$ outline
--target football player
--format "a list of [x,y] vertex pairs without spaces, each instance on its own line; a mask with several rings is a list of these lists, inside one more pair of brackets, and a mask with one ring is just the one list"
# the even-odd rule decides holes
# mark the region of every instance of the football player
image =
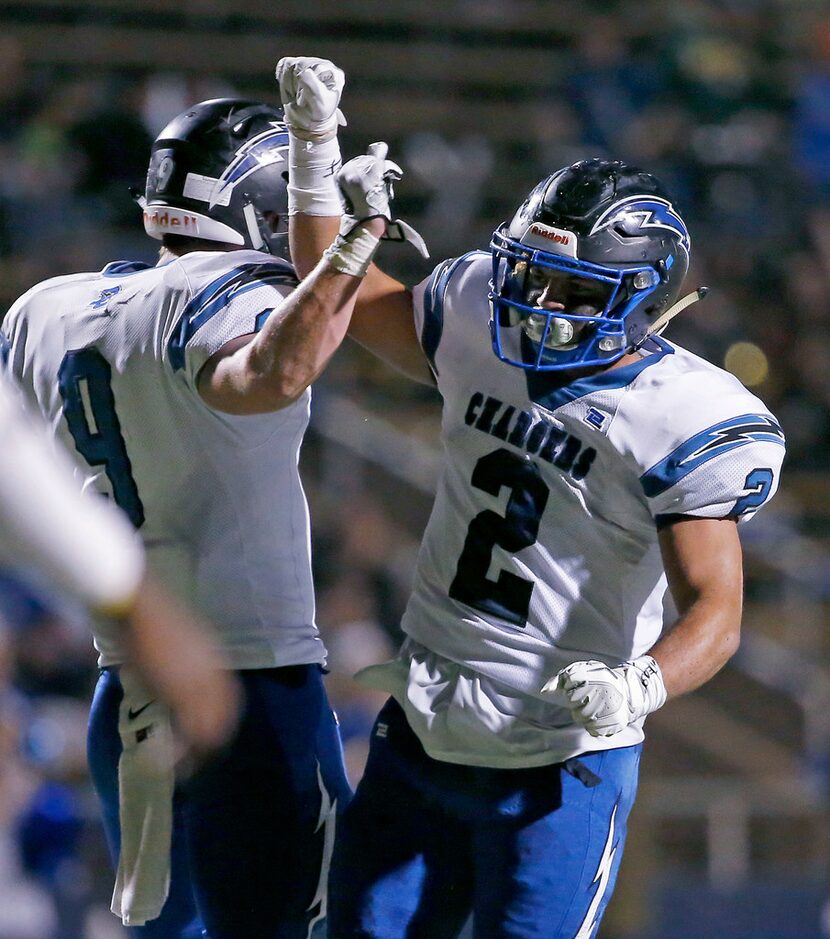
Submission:
[[[731,375],[658,335],[673,314],[703,291],[677,302],[689,264],[690,234],[671,196],[652,175],[620,162],[593,159],[562,168],[538,183],[508,222],[497,227],[488,251],[475,250],[442,263],[413,292],[373,267],[360,290],[349,333],[371,351],[416,380],[435,383],[443,399],[442,435],[446,463],[420,551],[413,591],[402,621],[406,639],[397,660],[365,670],[357,678],[391,694],[374,727],[367,769],[339,828],[330,881],[329,937],[455,937],[470,914],[479,937],[594,937],[616,881],[636,786],[645,717],[670,698],[693,690],[717,673],[738,647],[742,598],[742,562],[738,528],[775,494],[784,450],[782,428],[764,405]],[[304,176],[315,201],[297,200],[289,210],[294,261],[301,273],[311,268],[339,222],[322,209],[336,204],[324,165],[336,160],[336,143],[330,139],[291,148],[290,176]],[[284,58],[276,68],[291,135],[308,135],[297,101],[334,102],[342,81],[329,61]]]
[[124,678],[128,651],[117,633],[98,631],[101,673],[90,716],[90,764],[118,872],[112,908],[141,936],[179,939],[206,934],[211,939],[305,939],[326,911],[326,878],[336,816],[349,797],[336,722],[323,688],[324,647],[315,624],[307,505],[298,472],[299,450],[309,417],[310,386],[343,336],[361,279],[389,219],[390,180],[398,168],[372,157],[343,168],[341,182],[354,213],[312,276],[301,287],[286,256],[286,181],[288,137],[280,109],[251,100],[217,99],[196,104],[170,122],[153,144],[145,191],[140,198],[146,232],[162,242],[158,265],[113,262],[99,272],[61,276],[35,286],[15,303],[4,322],[11,370],[66,444],[86,462],[87,483],[118,503],[142,536],[150,566],[171,587],[216,623],[223,655],[240,677],[245,697],[240,727],[231,744],[174,793],[164,769],[166,750],[152,699]]
[[209,628],[184,611],[153,579],[145,576],[143,548],[121,513],[99,499],[78,492],[69,458],[50,447],[46,431],[24,407],[17,388],[0,374],[0,435],[5,443],[0,454],[0,558],[4,564],[79,599],[107,628],[119,632],[141,677],[170,705],[181,736],[197,751],[209,751],[227,742],[236,716],[236,688],[209,638]]

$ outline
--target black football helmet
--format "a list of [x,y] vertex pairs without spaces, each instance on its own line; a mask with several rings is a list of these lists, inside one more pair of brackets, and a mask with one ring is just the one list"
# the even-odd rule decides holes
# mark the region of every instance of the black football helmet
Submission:
[[[283,256],[287,256],[287,161],[288,135],[281,108],[250,100],[223,98],[197,103],[173,119],[158,136],[152,148],[143,204],[145,232],[159,240],[168,233],[256,249]],[[280,215],[280,229],[275,233],[266,213]]]
[[491,328],[494,351],[501,360],[524,369],[547,371],[609,365],[644,342],[650,326],[676,300],[688,269],[690,242],[687,227],[656,177],[621,162],[592,159],[569,165],[537,184],[511,220],[497,228],[491,242],[493,273],[490,284]]

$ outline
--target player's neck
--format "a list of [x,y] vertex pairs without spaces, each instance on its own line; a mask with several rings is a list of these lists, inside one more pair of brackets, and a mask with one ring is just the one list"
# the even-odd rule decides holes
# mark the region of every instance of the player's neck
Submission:
[[197,251],[218,251],[225,252],[234,250],[238,250],[238,246],[215,242],[198,242],[194,241],[190,243],[181,245],[163,245],[160,249],[157,264],[163,264],[190,253]]
[[623,367],[639,360],[640,356],[636,351],[624,355],[619,359],[609,365],[563,371],[555,375],[552,384],[561,387],[568,385],[575,381],[608,371]]
[[626,354],[606,368],[608,371],[629,365],[639,360],[641,356],[637,351]]

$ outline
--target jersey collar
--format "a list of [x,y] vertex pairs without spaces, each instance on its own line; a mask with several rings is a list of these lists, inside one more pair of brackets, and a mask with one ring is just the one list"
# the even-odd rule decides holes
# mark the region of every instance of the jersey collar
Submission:
[[542,373],[530,371],[526,372],[529,398],[536,403],[548,410],[553,411],[577,399],[596,392],[625,387],[635,380],[641,372],[659,362],[667,355],[674,353],[674,348],[668,343],[658,337],[652,337],[642,349],[648,353],[637,361],[625,366],[596,373],[586,377],[577,379],[567,385],[557,387],[552,385],[551,380]]

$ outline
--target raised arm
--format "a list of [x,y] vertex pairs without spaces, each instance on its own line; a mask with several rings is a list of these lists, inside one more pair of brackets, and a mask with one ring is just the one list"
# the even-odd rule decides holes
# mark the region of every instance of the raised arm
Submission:
[[670,590],[680,615],[672,630],[655,644],[648,654],[614,667],[595,661],[578,662],[565,668],[542,689],[571,707],[574,718],[594,736],[610,736],[659,707],[668,699],[698,688],[718,672],[738,648],[742,607],[742,553],[735,520],[685,517],[660,530],[659,541]]
[[[198,390],[204,401],[215,409],[232,414],[255,414],[279,410],[294,402],[320,374],[344,338],[364,271],[348,272],[339,261],[342,250],[320,260],[312,272],[266,321],[261,331],[255,335],[242,337],[227,344],[208,361],[199,373]],[[384,219],[374,218],[361,223],[356,236],[372,254],[385,227]]]
[[[290,136],[289,157],[289,231],[292,259],[301,278],[311,272],[339,227],[342,208],[333,179],[341,156],[336,132],[343,117],[337,108],[344,81],[343,72],[326,60],[307,58],[284,58],[276,68]],[[416,332],[411,292],[401,283],[372,264],[359,290],[348,330],[348,335],[380,358],[415,381],[432,384],[433,380]],[[397,233],[413,241],[411,229],[404,225]]]

